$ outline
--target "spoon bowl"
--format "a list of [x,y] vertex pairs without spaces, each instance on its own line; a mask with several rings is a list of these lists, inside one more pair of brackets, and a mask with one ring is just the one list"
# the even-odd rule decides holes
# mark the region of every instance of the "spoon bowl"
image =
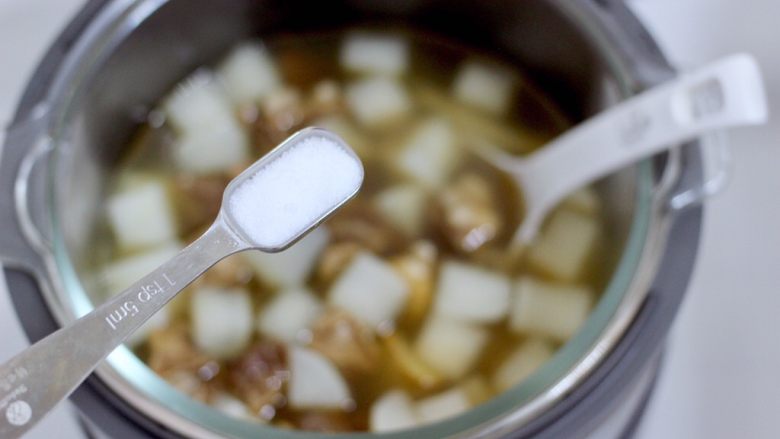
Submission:
[[532,242],[549,211],[568,195],[591,182],[656,153],[681,146],[684,142],[708,132],[739,126],[761,124],[766,122],[768,115],[766,96],[758,64],[751,55],[738,54],[723,58],[651,89],[623,102],[569,130],[537,151],[524,158],[515,157],[492,145],[483,142],[473,145],[474,152],[495,167],[508,173],[516,182],[525,202],[526,214],[513,239],[513,245],[521,248]]

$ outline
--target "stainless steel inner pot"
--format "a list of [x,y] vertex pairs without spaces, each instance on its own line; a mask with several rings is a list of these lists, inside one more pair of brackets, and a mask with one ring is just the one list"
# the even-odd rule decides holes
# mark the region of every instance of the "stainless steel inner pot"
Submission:
[[[340,28],[357,24],[399,26],[421,29],[480,48],[517,64],[576,121],[674,74],[647,35],[620,1],[480,1],[390,0],[315,2],[285,1],[123,0],[90,2],[54,46],[30,82],[8,136],[0,165],[0,222],[17,232],[0,234],[0,252],[14,302],[32,340],[91,310],[89,262],[94,256],[92,239],[105,181],[140,117],[175,83],[198,66],[211,63],[241,39],[285,33]],[[605,179],[597,185],[607,205],[608,230],[622,245],[615,253],[616,268],[602,299],[580,333],[558,352],[552,361],[520,386],[457,418],[418,429],[414,436],[439,437],[452,435],[492,437],[563,433],[573,437],[592,434],[632,389],[649,387],[660,345],[687,283],[697,246],[701,209],[697,207],[681,212],[668,208],[671,196],[697,186],[701,180],[698,146],[690,145],[677,155],[657,157]],[[94,424],[116,423],[110,431],[141,431],[160,436],[310,437],[315,435],[280,431],[231,419],[177,393],[124,348],[117,349],[73,398]],[[600,407],[586,407],[601,397]]]

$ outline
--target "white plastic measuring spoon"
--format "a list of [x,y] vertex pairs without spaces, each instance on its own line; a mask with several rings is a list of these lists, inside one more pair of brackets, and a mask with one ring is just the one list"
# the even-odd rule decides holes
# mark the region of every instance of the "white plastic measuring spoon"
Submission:
[[474,151],[496,167],[514,176],[524,197],[526,215],[514,238],[514,244],[528,245],[535,237],[548,212],[560,201],[575,190],[597,179],[663,150],[673,148],[706,132],[735,126],[761,124],[767,120],[768,114],[765,92],[757,63],[751,55],[739,54],[721,59],[628,99],[569,130],[537,151],[523,158],[514,157],[490,145],[478,144]]
[[364,171],[360,160],[342,140],[330,132],[317,128],[307,128],[295,134],[235,178],[225,190],[219,216],[204,234],[174,257],[115,297],[70,325],[53,333],[0,366],[0,438],[15,438],[21,436],[75,389],[105,357],[185,287],[218,261],[234,253],[250,249],[257,249],[267,252],[278,252],[291,245],[316,226],[357,193],[363,181]]

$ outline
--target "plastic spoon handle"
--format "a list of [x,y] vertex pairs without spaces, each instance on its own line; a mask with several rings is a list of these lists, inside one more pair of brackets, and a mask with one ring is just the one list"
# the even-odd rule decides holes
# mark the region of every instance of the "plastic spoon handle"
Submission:
[[0,438],[18,438],[45,416],[55,405],[65,398],[87,377],[98,364],[140,326],[202,273],[224,257],[249,247],[224,226],[221,215],[206,233],[167,262],[125,290],[114,298],[72,324],[53,333],[0,366]]
[[641,159],[680,144],[706,132],[735,126],[764,123],[767,118],[767,107],[763,84],[757,63],[750,55],[738,54],[717,61],[636,96],[590,119],[567,132],[527,158],[515,161],[512,172],[519,179],[527,204],[528,214],[518,233],[520,241],[529,242],[548,211],[567,195],[593,181]]

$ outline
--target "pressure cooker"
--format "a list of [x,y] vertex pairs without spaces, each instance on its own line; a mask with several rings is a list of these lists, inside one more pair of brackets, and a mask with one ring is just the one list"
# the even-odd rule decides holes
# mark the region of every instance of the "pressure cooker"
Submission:
[[[7,133],[0,158],[0,256],[12,301],[29,339],[34,342],[92,309],[89,274],[84,262],[92,250],[90,233],[97,223],[106,182],[140,117],[175,83],[197,67],[214,61],[240,40],[277,34],[331,29],[370,23],[420,29],[497,54],[517,65],[574,120],[580,120],[676,74],[636,17],[618,0],[477,1],[473,0],[336,0],[324,2],[289,0],[90,0],[55,41],[28,82]],[[605,202],[609,232],[621,245],[614,271],[594,311],[582,329],[531,380],[453,419],[385,437],[625,437],[632,433],[652,390],[668,332],[683,298],[695,261],[702,221],[702,201],[725,180],[720,168],[705,170],[706,158],[725,150],[720,138],[705,138],[647,160],[600,181],[596,186]],[[88,432],[95,437],[228,437],[315,438],[315,434],[279,430],[260,424],[230,418],[175,391],[124,347],[117,349],[71,397]]]

